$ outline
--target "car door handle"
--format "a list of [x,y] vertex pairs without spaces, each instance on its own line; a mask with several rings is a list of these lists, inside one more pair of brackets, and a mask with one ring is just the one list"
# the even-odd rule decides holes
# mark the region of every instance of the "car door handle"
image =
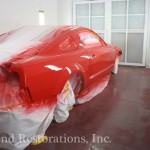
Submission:
[[96,56],[97,55],[93,54],[91,55],[91,59],[95,58]]

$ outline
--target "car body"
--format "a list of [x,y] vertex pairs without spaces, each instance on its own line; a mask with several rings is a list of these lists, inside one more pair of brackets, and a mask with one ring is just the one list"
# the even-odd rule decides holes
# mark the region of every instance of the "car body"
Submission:
[[[43,99],[49,98],[51,96],[59,94],[67,81],[72,75],[77,74],[81,76],[83,81],[82,86],[78,94],[87,89],[90,85],[94,83],[99,79],[108,74],[110,74],[114,66],[116,58],[122,53],[119,47],[115,45],[106,44],[102,38],[93,31],[89,29],[84,27],[74,26],[61,26],[53,28],[49,33],[43,35],[40,40],[40,44],[34,44],[34,46],[31,46],[15,55],[14,55],[9,59],[0,65],[11,72],[19,74],[20,84],[20,88],[25,90],[29,96],[32,101],[37,101]],[[13,31],[12,35],[14,33],[17,31]]]

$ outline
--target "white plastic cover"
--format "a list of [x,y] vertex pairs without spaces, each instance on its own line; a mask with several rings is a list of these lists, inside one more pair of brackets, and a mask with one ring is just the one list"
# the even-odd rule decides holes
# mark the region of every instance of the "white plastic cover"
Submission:
[[31,142],[43,136],[44,135],[46,130],[50,124],[53,118],[54,106],[55,105],[48,107],[40,107],[33,110],[30,114],[27,109],[23,109],[23,107],[19,106],[14,108],[16,109],[9,111],[0,111],[0,140],[1,138],[0,144],[0,148],[2,148],[14,150],[22,150],[26,148]]
[[6,34],[1,35],[0,38],[0,63],[4,62],[5,61],[18,54],[19,53],[23,52],[28,49],[26,48],[31,48],[38,45],[42,44],[42,43],[41,39],[54,29],[54,27],[50,26],[25,26],[27,27],[23,27],[15,31],[10,32]]
[[74,93],[72,87],[69,80],[68,82],[67,80],[67,82],[64,87],[62,91],[57,97],[57,102],[56,107],[54,113],[54,120],[58,123],[60,123],[66,121],[69,116],[69,112],[73,107],[73,106],[75,103],[75,98]]

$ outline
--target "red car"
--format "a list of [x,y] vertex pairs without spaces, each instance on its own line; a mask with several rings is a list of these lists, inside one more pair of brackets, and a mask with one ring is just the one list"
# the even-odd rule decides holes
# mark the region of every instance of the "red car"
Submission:
[[[20,41],[24,32],[29,34],[33,32],[34,37],[31,36],[30,43],[25,40],[24,43],[28,43],[27,46],[21,47],[21,49],[17,51],[11,55],[4,60],[0,60],[2,67],[10,71],[18,74],[20,81],[20,88],[24,90],[28,95],[32,101],[36,101],[46,99],[54,95],[58,95],[62,90],[65,84],[72,76],[77,75],[80,77],[79,80],[74,89],[75,95],[78,96],[92,84],[96,82],[99,79],[108,74],[110,74],[114,67],[115,61],[118,56],[122,54],[120,48],[114,45],[106,44],[102,38],[93,31],[87,28],[76,26],[70,26],[52,27],[44,26],[38,27],[25,27],[15,31],[0,36],[1,43],[8,40],[9,42],[9,37],[15,39],[15,35]],[[1,57],[3,54],[2,47],[0,50]],[[43,32],[36,34],[38,29]]]

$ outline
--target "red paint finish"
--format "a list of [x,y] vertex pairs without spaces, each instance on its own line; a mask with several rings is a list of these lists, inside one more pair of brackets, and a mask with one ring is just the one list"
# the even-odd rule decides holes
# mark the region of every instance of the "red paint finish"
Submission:
[[24,51],[24,52],[19,54],[1,65],[12,72],[16,72],[19,76],[20,80],[20,88],[25,89],[30,97],[32,101],[40,101],[48,98],[52,96],[60,93],[64,85],[71,75],[77,73],[81,74],[84,80],[82,90],[85,90],[88,86],[94,82],[99,78],[110,73],[114,66],[115,60],[119,53],[120,49],[116,46],[106,44],[97,34],[89,29],[83,27],[73,26],[65,26],[61,27],[57,27],[42,39],[42,44],[37,45]]

